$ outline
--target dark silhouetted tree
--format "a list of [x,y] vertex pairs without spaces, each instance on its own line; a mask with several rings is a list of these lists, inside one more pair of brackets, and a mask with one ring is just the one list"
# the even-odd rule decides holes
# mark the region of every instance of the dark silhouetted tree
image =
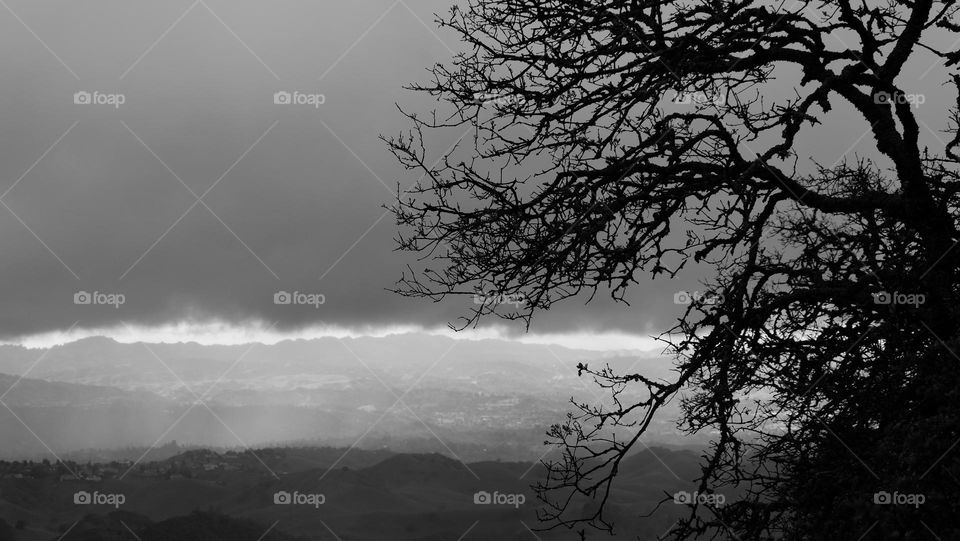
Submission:
[[[700,492],[729,491],[734,497],[721,507],[695,503],[665,537],[673,539],[960,539],[960,371],[958,201],[957,111],[953,106],[938,112],[944,124],[930,129],[918,122],[919,99],[908,88],[928,65],[956,94],[955,5],[931,0],[762,2],[718,0],[468,0],[439,19],[440,26],[457,34],[465,47],[450,63],[433,67],[431,81],[414,87],[443,102],[431,115],[408,114],[412,129],[386,141],[401,163],[424,176],[393,207],[401,229],[399,245],[431,262],[404,274],[399,292],[435,299],[490,290],[527,301],[521,307],[476,302],[463,327],[491,314],[524,320],[566,298],[608,292],[619,301],[642,274],[672,277],[690,262],[711,268],[710,295],[694,299],[676,326],[662,337],[676,361],[677,378],[667,382],[582,364],[580,370],[620,398],[626,389],[643,391],[643,398],[604,405],[577,404],[576,412],[549,431],[563,452],[539,487],[546,525],[609,529],[604,510],[621,462],[668,400],[681,399],[683,429],[714,435],[701,467]],[[797,152],[799,137],[832,137],[820,121],[840,113],[863,126],[869,158],[845,159],[827,166]],[[921,147],[921,133],[944,138],[934,149]],[[436,153],[465,131],[470,134],[436,159]],[[903,504],[912,493],[924,496],[923,505]]]

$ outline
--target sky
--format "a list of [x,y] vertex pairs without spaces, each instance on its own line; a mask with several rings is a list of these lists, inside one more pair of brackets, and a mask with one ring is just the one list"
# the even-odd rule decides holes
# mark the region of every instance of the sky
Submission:
[[[226,340],[277,333],[375,333],[398,328],[442,329],[472,308],[469,297],[440,303],[403,298],[389,291],[412,258],[395,250],[396,223],[382,206],[392,202],[398,186],[407,186],[417,178],[399,167],[377,136],[396,134],[408,126],[394,104],[412,110],[429,111],[430,101],[401,87],[425,79],[428,65],[448,61],[458,46],[454,35],[436,30],[433,13],[447,11],[450,0],[363,0],[352,2],[209,0],[133,3],[116,0],[86,2],[9,0],[0,7],[0,46],[6,51],[0,69],[0,340],[36,343],[93,333],[146,337],[208,334]],[[674,282],[643,280],[628,294],[629,306],[601,296],[589,304],[574,298],[537,317],[531,329],[534,334],[621,345],[666,330],[681,312],[674,294],[697,289],[703,270],[694,269]],[[865,128],[836,113],[830,136],[803,143],[827,161],[857,149]],[[300,292],[291,304],[276,303],[276,294]],[[510,335],[521,331],[517,325],[486,329]]]

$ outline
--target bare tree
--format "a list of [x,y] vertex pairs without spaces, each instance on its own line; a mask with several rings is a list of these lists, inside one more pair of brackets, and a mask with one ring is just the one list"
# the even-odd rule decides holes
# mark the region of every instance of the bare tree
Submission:
[[[738,497],[724,506],[692,504],[669,538],[804,539],[960,539],[960,450],[960,359],[953,353],[958,343],[958,159],[957,110],[944,110],[946,140],[938,149],[921,148],[916,99],[905,91],[902,78],[907,63],[940,61],[951,74],[960,54],[939,46],[957,39],[954,3],[928,0],[762,2],[719,0],[470,0],[437,21],[460,37],[465,49],[450,64],[433,66],[431,82],[413,87],[444,102],[431,116],[408,114],[413,129],[386,142],[401,162],[424,177],[392,207],[401,226],[400,247],[434,261],[403,276],[401,293],[438,299],[488,289],[526,299],[523,309],[506,313],[482,302],[461,322],[465,327],[490,314],[526,320],[560,300],[605,291],[620,301],[641,274],[673,276],[690,261],[712,268],[711,296],[694,299],[676,327],[663,337],[676,360],[677,379],[666,382],[581,364],[580,371],[613,392],[610,406],[581,405],[549,434],[564,451],[540,486],[546,525],[610,530],[604,511],[621,462],[667,401],[682,398],[684,430],[715,433],[698,481],[702,493],[729,490]],[[813,158],[796,153],[797,137],[817,132],[834,107],[846,109],[862,123],[876,157],[807,166]],[[431,135],[468,130],[472,135],[433,162]],[[644,399],[621,401],[623,390],[642,389]],[[910,506],[904,496],[921,495],[924,503]],[[960,77],[952,74],[946,82],[956,92]]]

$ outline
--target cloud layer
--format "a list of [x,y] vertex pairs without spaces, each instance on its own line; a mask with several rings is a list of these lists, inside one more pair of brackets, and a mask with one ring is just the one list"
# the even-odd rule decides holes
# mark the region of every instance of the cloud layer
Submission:
[[[402,298],[388,292],[410,257],[394,252],[395,223],[381,206],[390,202],[397,187],[416,180],[399,168],[376,136],[395,133],[406,127],[393,103],[426,110],[430,104],[400,87],[425,77],[424,67],[450,57],[455,38],[433,30],[433,12],[446,11],[447,2],[227,2],[220,0],[134,5],[116,0],[92,4],[58,1],[49,3],[9,2],[11,12],[0,11],[0,46],[11,52],[0,65],[0,191],[0,300],[0,335],[5,338],[64,329],[130,325],[166,325],[186,321],[273,324],[282,330],[321,323],[343,327],[404,325],[441,326],[470,310],[470,299],[436,304]],[[536,331],[597,328],[646,333],[665,328],[680,310],[672,301],[676,290],[696,288],[696,273],[676,283],[643,282],[632,295],[630,308],[602,298],[587,306],[572,300],[537,319]],[[274,304],[277,291],[323,294],[323,305]],[[95,294],[123,294],[123,303],[98,304]],[[75,293],[91,293],[91,304],[74,304]],[[289,92],[294,103],[275,103],[276,92]],[[837,137],[853,141],[861,130],[853,128]]]

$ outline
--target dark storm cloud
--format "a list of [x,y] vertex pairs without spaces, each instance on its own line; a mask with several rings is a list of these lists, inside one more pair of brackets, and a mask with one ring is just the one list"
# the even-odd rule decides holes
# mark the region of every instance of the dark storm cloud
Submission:
[[[394,221],[380,206],[391,201],[397,182],[404,186],[416,179],[398,168],[377,137],[406,127],[393,103],[426,110],[429,103],[399,87],[425,77],[424,67],[450,57],[450,49],[425,27],[449,2],[226,2],[218,0],[132,4],[121,1],[82,3],[59,1],[49,3],[9,2],[12,13],[0,9],[0,46],[8,52],[0,66],[0,174],[4,208],[0,208],[0,332],[5,337],[67,328],[135,324],[162,324],[185,320],[266,321],[287,328],[319,322],[343,326],[404,324],[441,325],[469,311],[471,299],[436,304],[405,299],[387,292],[410,258],[393,251]],[[676,290],[696,288],[696,274],[688,274],[682,282],[643,282],[631,295],[631,308],[599,298],[588,307],[571,301],[538,318],[537,329],[549,330],[590,327],[645,332],[668,323],[679,312],[672,299]],[[274,293],[282,290],[324,294],[320,307],[274,305]],[[123,294],[120,307],[73,304],[77,291]],[[813,148],[833,152],[856,140],[863,128],[849,126],[832,141],[813,142]],[[323,104],[274,104],[274,92],[283,91],[323,95]],[[74,104],[75,92],[88,92],[104,104]],[[450,34],[437,34],[453,47]]]

